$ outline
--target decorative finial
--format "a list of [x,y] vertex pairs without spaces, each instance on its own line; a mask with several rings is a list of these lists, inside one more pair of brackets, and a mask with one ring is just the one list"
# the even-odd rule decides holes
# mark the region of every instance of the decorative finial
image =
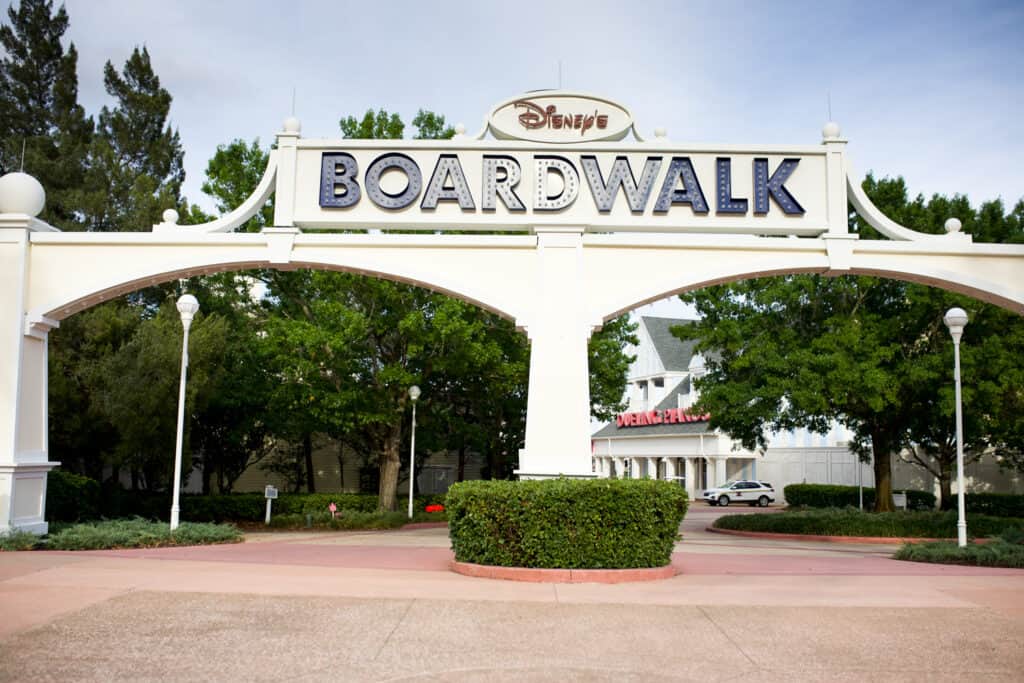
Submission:
[[841,131],[839,124],[833,121],[829,121],[822,127],[822,135],[824,140],[836,140],[840,139]]
[[176,225],[179,219],[179,213],[174,209],[168,209],[163,212],[162,216],[164,224]]
[[463,123],[457,123],[454,127],[455,134],[454,137],[459,138],[465,136],[466,128]]
[[959,233],[962,227],[962,224],[960,220],[954,217],[951,217],[945,222],[944,227],[948,234],[954,234]]
[[301,122],[296,116],[290,116],[283,121],[283,130],[287,133],[297,134],[301,132]]
[[36,218],[42,211],[45,206],[45,192],[39,181],[32,176],[22,172],[13,172],[0,177],[0,213],[25,214]]
[[654,134],[655,138],[662,139],[667,139],[667,129],[663,127],[659,127],[654,129]]

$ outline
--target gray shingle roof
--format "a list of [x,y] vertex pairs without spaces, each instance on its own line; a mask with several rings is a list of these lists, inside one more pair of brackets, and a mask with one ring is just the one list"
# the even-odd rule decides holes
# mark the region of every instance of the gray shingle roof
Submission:
[[636,427],[618,427],[616,421],[612,422],[592,435],[592,439],[643,436],[666,436],[690,434],[712,433],[708,422],[700,422],[652,425]]
[[696,321],[681,319],[643,316],[642,321],[647,330],[656,351],[666,371],[686,371],[693,356],[697,340],[682,341],[670,333],[670,328],[674,326],[690,324]]

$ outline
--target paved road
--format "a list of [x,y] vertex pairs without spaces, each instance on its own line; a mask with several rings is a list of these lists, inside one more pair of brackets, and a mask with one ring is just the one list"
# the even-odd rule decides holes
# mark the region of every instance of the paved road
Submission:
[[374,532],[252,534],[242,545],[91,553],[0,553],[0,681],[296,680],[625,681],[756,679],[760,681],[924,680],[1021,681],[1024,671],[1024,572],[920,565],[889,560],[892,547],[768,541],[710,534],[703,530],[721,510],[696,505],[690,510],[674,562],[684,573],[657,583],[549,585],[475,579],[447,572],[450,555],[445,529]]

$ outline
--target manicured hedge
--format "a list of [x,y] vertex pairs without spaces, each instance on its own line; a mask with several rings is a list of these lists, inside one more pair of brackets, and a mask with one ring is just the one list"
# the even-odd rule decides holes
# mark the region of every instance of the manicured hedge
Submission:
[[[48,475],[47,520],[54,522],[74,522],[104,518],[109,519],[136,517],[165,520],[170,516],[171,492],[130,491],[115,485],[101,485],[92,479],[55,469]],[[202,495],[185,494],[180,497],[180,519],[184,521],[205,522],[257,522],[265,519],[266,500],[262,492]],[[289,514],[301,515],[326,512],[330,503],[334,502],[338,509],[366,512],[376,512],[378,496],[369,494],[337,493],[295,494],[283,493],[273,502],[272,515]],[[414,498],[414,511],[422,511],[426,505],[443,502],[444,495],[422,495]],[[404,511],[407,499],[399,495],[399,509]]]
[[98,481],[57,468],[50,471],[47,477],[46,506],[46,520],[72,522],[83,520],[94,519],[100,516],[101,504],[101,488]]
[[[778,533],[844,536],[926,538],[956,538],[957,512],[915,511],[882,513],[862,512],[856,509],[839,509],[809,509],[758,515],[731,515],[720,517],[714,522],[714,528]],[[967,519],[968,534],[972,537],[992,537],[1024,526],[1024,519],[1004,518],[970,514]]]
[[[788,506],[797,507],[830,508],[857,507],[859,503],[859,487],[821,484],[792,484],[784,487],[784,496]],[[906,489],[908,508],[914,510],[930,510],[936,507],[936,497],[930,492]],[[875,488],[863,487],[863,500],[865,508],[873,507],[875,498]],[[894,493],[903,493],[904,489],[899,489]]]
[[996,516],[1024,518],[1024,495],[985,493],[965,493],[965,506],[968,513],[974,512]]
[[545,568],[641,568],[668,565],[687,506],[686,492],[674,483],[651,480],[574,480],[560,479],[538,481],[475,481],[456,483],[449,490],[445,504],[449,520],[449,533],[457,561],[488,565]]

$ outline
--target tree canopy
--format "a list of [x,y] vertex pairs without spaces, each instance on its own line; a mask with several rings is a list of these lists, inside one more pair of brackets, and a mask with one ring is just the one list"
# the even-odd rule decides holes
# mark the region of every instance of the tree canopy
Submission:
[[[873,454],[879,511],[891,507],[891,456],[902,452],[940,479],[944,502],[948,506],[951,462],[955,462],[951,339],[941,320],[948,309],[959,305],[971,315],[962,344],[965,417],[965,446],[974,458],[990,447],[1010,458],[1021,451],[1021,413],[1006,408],[1021,405],[1021,360],[1024,356],[1024,320],[1008,311],[959,295],[921,285],[873,277],[796,275],[718,285],[680,296],[682,300],[696,306],[701,318],[698,323],[673,330],[680,339],[698,339],[697,349],[707,357],[707,375],[695,383],[701,394],[697,409],[711,413],[711,426],[721,428],[749,448],[765,448],[771,432],[803,427],[825,433],[834,419],[855,432],[854,448],[864,457]],[[865,191],[887,216],[920,232],[938,232],[948,216],[958,217],[977,241],[1021,241],[1024,201],[1007,214],[1000,201],[988,202],[975,211],[964,196],[908,199],[903,179],[877,180],[870,176],[864,182]],[[850,226],[865,240],[879,236],[853,213]]]

